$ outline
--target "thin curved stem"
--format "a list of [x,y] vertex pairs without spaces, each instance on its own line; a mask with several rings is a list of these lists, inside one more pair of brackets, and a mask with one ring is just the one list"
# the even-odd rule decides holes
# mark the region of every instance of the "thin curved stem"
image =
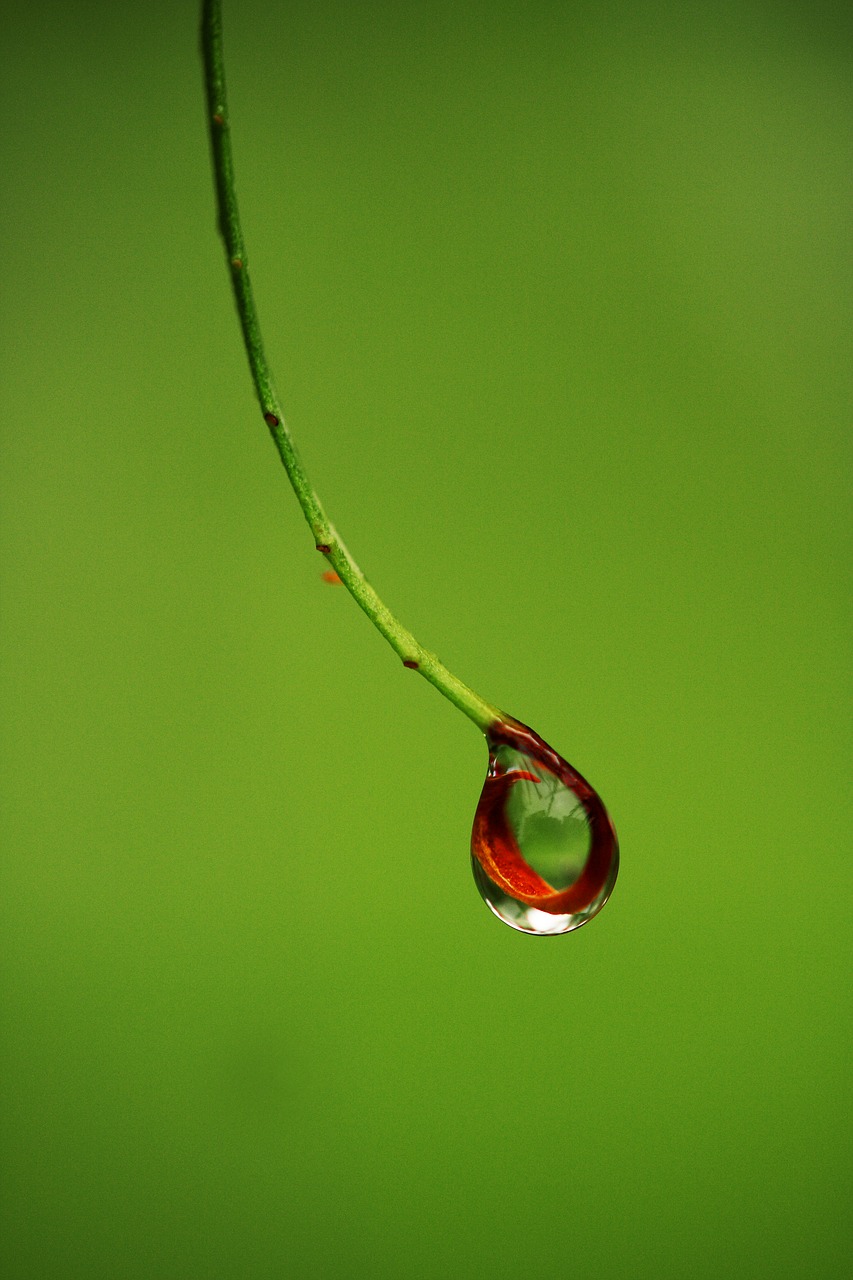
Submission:
[[396,619],[364,576],[329,519],[301,463],[285,420],[266,357],[250,280],[236,194],[225,81],[220,0],[203,0],[201,39],[220,234],[223,239],[250,368],[261,411],[314,538],[315,545],[333,567],[346,588],[408,668],[418,671],[484,732],[496,721],[509,719],[458,679]]

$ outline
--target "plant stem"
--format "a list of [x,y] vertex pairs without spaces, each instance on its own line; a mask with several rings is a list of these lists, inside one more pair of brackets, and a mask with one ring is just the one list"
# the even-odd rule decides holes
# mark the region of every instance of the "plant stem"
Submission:
[[316,548],[322,552],[352,596],[403,661],[404,665],[417,671],[485,732],[495,721],[504,722],[509,719],[451,673],[435,654],[424,648],[393,615],[364,576],[326,514],[300,460],[286,423],[265,354],[252,290],[236,194],[225,81],[220,0],[203,0],[201,38],[220,234],[223,239],[250,368],[261,411],[314,538]]

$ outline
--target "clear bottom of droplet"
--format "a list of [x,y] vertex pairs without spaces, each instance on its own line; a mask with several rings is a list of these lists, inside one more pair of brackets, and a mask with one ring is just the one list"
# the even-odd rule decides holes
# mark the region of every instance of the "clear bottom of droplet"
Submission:
[[617,851],[605,888],[585,908],[574,913],[557,915],[546,912],[509,896],[491,880],[476,857],[471,858],[472,870],[476,884],[482,898],[495,916],[513,929],[533,936],[559,936],[579,928],[595,916],[605,904],[615,883],[618,870],[618,855]]

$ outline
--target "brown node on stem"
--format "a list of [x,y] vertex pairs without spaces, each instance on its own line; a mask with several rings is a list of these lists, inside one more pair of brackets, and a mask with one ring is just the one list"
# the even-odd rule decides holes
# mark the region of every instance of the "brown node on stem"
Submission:
[[231,259],[231,266],[236,270],[242,270],[243,266],[243,260],[239,257],[235,257]]
[[316,550],[322,554],[326,554],[330,553],[331,549],[331,545],[324,543],[316,543]]
[[264,420],[270,428],[279,425],[279,419],[273,412],[264,413]]
[[214,113],[212,117],[213,123],[219,126],[223,126],[225,122],[224,117],[221,113],[217,112],[218,113]]
[[403,659],[403,664],[405,668],[415,670],[419,669],[419,661],[412,659]]

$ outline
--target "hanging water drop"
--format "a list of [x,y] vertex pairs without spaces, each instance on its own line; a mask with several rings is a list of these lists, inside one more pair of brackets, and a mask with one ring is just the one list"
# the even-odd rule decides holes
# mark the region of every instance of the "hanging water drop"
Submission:
[[486,733],[489,756],[488,772],[475,815],[472,837],[472,868],[479,892],[495,915],[516,930],[541,936],[563,934],[582,926],[602,909],[614,887],[620,859],[615,831],[603,803],[591,786],[534,731],[514,720],[496,721]]
[[472,839],[473,872],[480,892],[492,912],[514,929],[531,934],[561,934],[577,928],[597,914],[612,892],[618,869],[618,848],[612,824],[598,795],[575,770],[529,728],[505,716],[456,677],[396,619],[361,572],[329,520],[302,466],[273,389],[273,378],[266,360],[248,271],[235,187],[230,128],[226,112],[220,0],[203,0],[202,37],[219,226],[226,247],[246,349],[261,410],[320,553],[330,558],[325,581],[343,584],[408,668],[417,671],[487,735],[489,769],[475,817]]

